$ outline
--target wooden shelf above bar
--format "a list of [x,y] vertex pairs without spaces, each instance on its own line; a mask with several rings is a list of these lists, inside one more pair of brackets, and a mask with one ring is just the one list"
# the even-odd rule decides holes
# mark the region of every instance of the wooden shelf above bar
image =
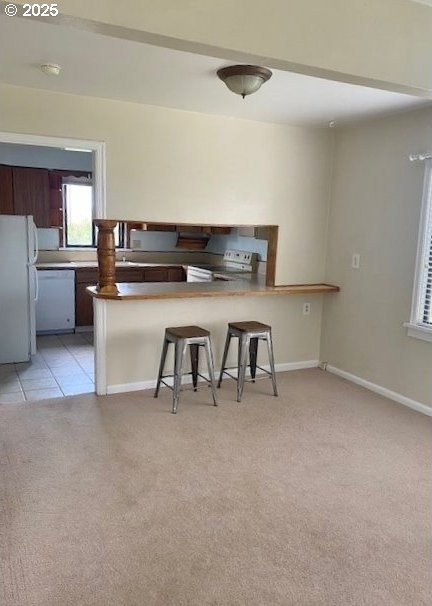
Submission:
[[326,284],[306,284],[270,286],[240,280],[223,282],[217,281],[206,283],[125,283],[117,284],[118,292],[114,293],[98,292],[97,287],[88,287],[87,292],[95,298],[109,300],[137,300],[195,298],[223,297],[240,296],[275,296],[305,294],[318,294],[339,292],[340,288],[334,285]]

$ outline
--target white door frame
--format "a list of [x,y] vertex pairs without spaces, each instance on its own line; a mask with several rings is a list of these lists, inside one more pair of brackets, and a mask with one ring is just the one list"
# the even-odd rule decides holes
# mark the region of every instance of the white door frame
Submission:
[[[93,174],[95,212],[96,218],[106,219],[106,147],[105,142],[71,138],[4,132],[0,132],[0,143],[6,143],[61,148],[72,148],[78,150],[88,150],[94,152],[93,157],[94,161]],[[96,393],[101,396],[107,393],[106,365],[106,316],[105,301],[93,299],[95,311],[95,323],[94,327],[95,339],[95,363]]]

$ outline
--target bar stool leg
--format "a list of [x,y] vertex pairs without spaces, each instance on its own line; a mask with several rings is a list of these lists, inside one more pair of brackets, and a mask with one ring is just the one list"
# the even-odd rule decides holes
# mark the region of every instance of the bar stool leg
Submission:
[[199,344],[190,344],[190,348],[191,368],[192,374],[193,388],[196,393],[197,390],[198,371],[199,357]]
[[214,406],[218,406],[217,405],[215,386],[214,365],[213,356],[210,338],[209,337],[205,339],[205,346],[204,346],[206,354],[207,360],[208,370],[210,381]]
[[270,366],[271,376],[273,387],[274,396],[278,396],[278,392],[276,382],[276,378],[274,362],[273,347],[271,331],[269,331],[266,338],[268,351],[269,361]]
[[155,398],[159,397],[158,396],[159,391],[165,365],[166,358],[169,342],[166,338],[164,340],[160,363],[159,371],[158,376],[157,383],[154,395]]
[[173,402],[172,414],[176,414],[178,406],[180,391],[181,387],[182,373],[183,357],[186,349],[186,345],[183,339],[179,339],[175,344],[175,354],[174,377]]
[[228,353],[229,347],[230,347],[231,335],[230,331],[228,329],[227,333],[224,350],[220,373],[218,382],[217,387],[220,388],[222,381],[223,377],[223,373],[225,369],[226,365],[226,361]]
[[252,380],[252,382],[255,382],[257,362],[257,357],[258,343],[259,339],[254,337],[250,339],[249,355],[250,359],[250,372]]
[[247,355],[250,342],[250,338],[245,334],[239,337],[239,359],[238,368],[237,391],[237,402],[241,401],[244,385],[246,371]]

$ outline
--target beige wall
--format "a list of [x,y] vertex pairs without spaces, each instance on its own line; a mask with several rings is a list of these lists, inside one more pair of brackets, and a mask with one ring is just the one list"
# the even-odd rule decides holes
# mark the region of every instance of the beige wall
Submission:
[[[186,299],[159,301],[151,301],[107,302],[108,350],[107,379],[108,387],[156,380],[164,330],[168,325],[189,324],[197,324],[208,328],[212,335],[216,365],[219,369],[228,321],[238,321],[248,319],[258,319],[273,326],[275,358],[277,364],[305,361],[317,361],[319,353],[322,295],[312,297],[311,316],[302,316],[302,306],[304,301],[311,300],[301,296],[257,297],[241,297],[202,299]],[[265,345],[261,345],[259,355],[260,363],[268,364]],[[235,348],[233,343],[229,363],[236,365]],[[166,368],[167,373],[172,371],[172,362],[171,357]],[[271,389],[260,383],[259,389]]]
[[[278,283],[300,283],[323,281],[324,271],[333,134],[327,130],[298,128],[210,116],[153,107],[5,86],[1,86],[0,130],[15,132],[80,138],[105,141],[107,154],[107,199],[108,217],[176,221],[279,224],[280,228],[277,270]],[[322,296],[316,295],[308,299],[312,304],[311,316],[302,316],[303,297],[272,297],[154,302],[120,302],[108,304],[107,325],[107,353],[108,385],[126,384],[154,379],[163,331],[167,324],[200,323],[213,329],[218,360],[227,321],[239,319],[259,319],[272,325],[275,331],[276,362],[283,363],[318,359],[322,302]]]
[[[348,80],[369,78],[385,82],[394,90],[406,86],[432,90],[432,45],[430,33],[432,26],[432,8],[407,0],[259,0],[157,0],[90,0],[63,0],[59,5],[61,13],[100,22],[86,25],[97,30],[101,23],[119,25],[139,31],[133,33],[113,28],[101,30],[110,35],[125,36],[197,52],[209,51],[212,55],[245,62],[264,60],[269,67],[294,68],[309,73],[331,70],[336,78]],[[154,34],[166,37],[158,41]],[[75,26],[85,26],[75,22]]]
[[[402,325],[409,317],[423,171],[422,165],[413,165],[407,160],[408,153],[429,149],[432,138],[432,110],[422,110],[343,129],[337,132],[326,280],[342,286],[340,295],[325,297],[321,352],[319,356],[321,297],[312,298],[312,317],[301,316],[302,297],[261,298],[206,300],[157,303],[112,303],[108,315],[108,381],[110,385],[149,380],[153,376],[166,316],[180,323],[189,318],[214,325],[218,353],[226,321],[247,316],[264,319],[275,327],[278,363],[322,358],[341,369],[430,405],[432,350],[429,343],[407,337]],[[279,283],[322,281],[324,275],[329,189],[334,133],[215,117],[146,106],[72,96],[1,85],[0,130],[101,140],[107,143],[107,199],[109,216],[174,221],[232,222],[273,223],[281,225],[277,278]],[[351,254],[361,253],[361,271],[351,270]],[[152,317],[152,335],[146,334],[147,321]]]
[[[414,272],[424,167],[421,163],[411,164],[408,159],[408,153],[432,150],[432,110],[423,110],[396,116],[341,130],[337,136],[330,220],[328,257],[326,279],[342,286],[340,296],[325,298],[322,331],[321,359],[339,368],[428,405],[432,405],[432,344],[408,337],[402,323],[409,321]],[[353,253],[361,253],[361,267],[358,271],[351,269],[351,257]]]
[[25,133],[81,138],[106,142],[107,162],[107,211],[109,217],[166,221],[240,224],[245,222],[280,225],[277,272],[277,283],[320,282],[324,274],[324,265],[329,182],[333,137],[329,130],[291,127],[219,117],[142,105],[82,97],[1,85],[0,130]]

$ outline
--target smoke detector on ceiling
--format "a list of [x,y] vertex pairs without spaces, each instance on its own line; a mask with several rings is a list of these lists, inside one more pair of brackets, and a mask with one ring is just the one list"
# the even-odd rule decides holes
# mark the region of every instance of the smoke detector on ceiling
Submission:
[[61,66],[54,64],[48,63],[50,64],[43,64],[40,66],[43,73],[50,76],[57,76],[59,75],[61,70]]

